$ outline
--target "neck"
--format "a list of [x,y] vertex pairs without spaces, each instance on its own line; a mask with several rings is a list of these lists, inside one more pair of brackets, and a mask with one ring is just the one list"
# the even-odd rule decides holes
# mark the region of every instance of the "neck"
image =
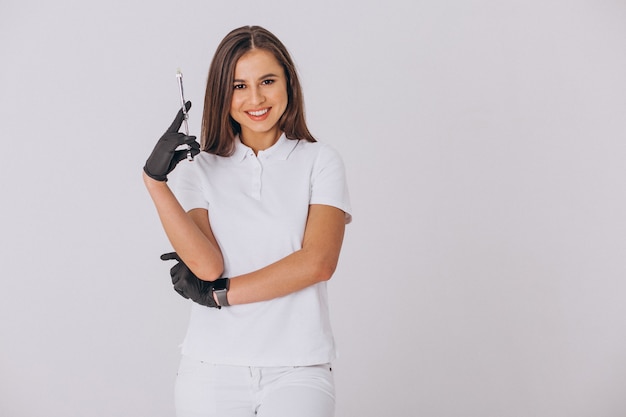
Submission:
[[241,132],[240,137],[242,143],[251,148],[256,155],[260,151],[267,149],[274,145],[278,140],[282,132],[279,130],[276,131],[260,133],[255,132],[251,134],[248,132]]

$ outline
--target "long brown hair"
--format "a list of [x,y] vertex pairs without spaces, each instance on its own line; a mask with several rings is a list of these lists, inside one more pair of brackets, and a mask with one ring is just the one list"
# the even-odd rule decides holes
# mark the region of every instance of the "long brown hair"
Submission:
[[230,106],[232,98],[235,67],[239,58],[252,49],[263,49],[272,53],[284,69],[287,80],[287,88],[288,102],[286,110],[278,122],[280,128],[288,139],[302,139],[312,142],[316,141],[307,128],[305,120],[303,94],[294,64],[286,48],[278,38],[267,30],[259,26],[244,26],[230,32],[218,46],[209,69],[207,84],[206,88],[201,133],[201,146],[203,151],[222,156],[230,156],[234,152],[236,136],[242,131],[240,125],[230,117]]

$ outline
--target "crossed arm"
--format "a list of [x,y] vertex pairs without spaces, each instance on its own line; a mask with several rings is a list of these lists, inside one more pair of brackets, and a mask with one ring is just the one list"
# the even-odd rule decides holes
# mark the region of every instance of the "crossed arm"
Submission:
[[[231,305],[242,304],[267,300],[283,296],[297,291],[319,282],[330,279],[337,265],[344,234],[345,222],[344,212],[336,207],[322,205],[310,205],[301,249],[276,262],[256,271],[231,278],[228,299]],[[212,281],[220,277],[224,270],[222,254],[211,229],[207,209],[194,209],[186,213],[166,183],[157,181],[144,174],[144,181],[155,205],[168,239],[179,256],[198,278],[207,281]]]

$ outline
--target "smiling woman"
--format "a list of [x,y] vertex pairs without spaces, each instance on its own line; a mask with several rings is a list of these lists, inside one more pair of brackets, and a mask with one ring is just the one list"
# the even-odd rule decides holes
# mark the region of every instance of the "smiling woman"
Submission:
[[230,112],[232,119],[240,125],[240,137],[243,143],[252,148],[256,152],[269,148],[278,140],[280,133],[278,122],[287,107],[288,102],[285,73],[282,67],[271,52],[261,49],[253,49],[245,54],[238,60],[235,70],[234,91],[231,103]]
[[[286,94],[285,107],[271,109],[267,124],[273,122],[288,139],[303,139],[310,142],[316,141],[307,126],[304,115],[304,103],[302,91],[293,60],[282,42],[270,32],[258,26],[235,29],[222,40],[213,58],[209,71],[205,97],[201,136],[202,149],[207,152],[225,156],[233,155],[236,136],[242,133],[241,120],[260,121],[253,118],[262,116],[268,105],[260,100],[269,99],[278,99],[277,94]],[[268,147],[269,140],[262,145]],[[236,114],[242,111],[246,114]],[[248,106],[241,108],[234,106]]]
[[[273,35],[261,27],[244,27],[229,33],[219,46],[209,70],[204,109],[201,150],[194,138],[178,132],[184,116],[181,110],[146,162],[144,180],[174,251],[161,259],[179,261],[170,271],[175,291],[194,302],[176,383],[177,416],[252,416],[284,417],[301,416],[332,417],[335,411],[334,382],[330,364],[337,357],[329,317],[326,281],[331,278],[337,265],[346,225],[352,219],[342,159],[332,148],[313,139],[306,126],[300,85],[292,61],[283,44]],[[177,172],[179,181],[174,194],[167,184],[167,176],[186,156],[176,148],[187,143],[197,158],[192,162],[182,162]]]

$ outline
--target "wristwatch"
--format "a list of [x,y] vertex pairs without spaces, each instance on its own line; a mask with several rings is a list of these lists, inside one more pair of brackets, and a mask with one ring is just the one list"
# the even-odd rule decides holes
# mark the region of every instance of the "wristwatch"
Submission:
[[222,306],[229,306],[230,304],[228,303],[227,294],[229,287],[230,278],[219,278],[213,282],[213,291],[216,296],[217,300],[217,304],[221,307]]

